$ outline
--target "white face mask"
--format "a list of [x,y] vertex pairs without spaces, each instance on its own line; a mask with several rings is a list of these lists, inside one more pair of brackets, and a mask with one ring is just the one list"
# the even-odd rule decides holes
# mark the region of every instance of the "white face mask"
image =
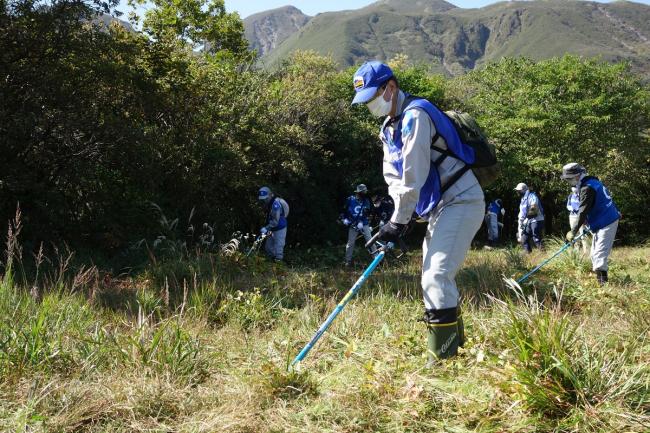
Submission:
[[366,105],[371,113],[372,114],[377,117],[382,117],[386,116],[391,112],[392,106],[392,98],[388,102],[384,98],[385,93],[388,89],[386,88],[382,94],[383,95],[378,96],[368,103]]

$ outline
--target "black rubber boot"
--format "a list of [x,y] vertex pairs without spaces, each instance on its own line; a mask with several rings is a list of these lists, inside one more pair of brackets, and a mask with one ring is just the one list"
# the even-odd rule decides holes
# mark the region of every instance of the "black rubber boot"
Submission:
[[458,346],[460,347],[464,347],[465,343],[465,336],[464,323],[460,306],[458,306],[457,311],[457,318],[458,340]]
[[435,310],[426,310],[424,316],[424,320],[427,325],[428,331],[428,365],[432,365],[436,360],[449,358],[457,355],[459,343],[459,337],[457,315],[457,307],[452,308]]
[[598,282],[601,286],[605,285],[608,281],[608,278],[607,271],[596,270],[596,277]]

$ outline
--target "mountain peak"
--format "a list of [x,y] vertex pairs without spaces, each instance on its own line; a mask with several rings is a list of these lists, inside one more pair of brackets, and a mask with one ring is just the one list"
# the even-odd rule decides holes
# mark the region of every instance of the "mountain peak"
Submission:
[[412,14],[425,15],[444,12],[456,8],[456,6],[444,0],[380,0],[368,6],[370,8],[375,8],[403,14]]
[[275,48],[288,37],[303,27],[311,19],[295,6],[286,6],[254,14],[248,17],[243,20],[245,31],[245,35],[252,49],[256,49],[261,56],[266,54]]
[[263,11],[250,15],[244,19],[244,21],[249,20],[253,20],[270,15],[284,14],[293,15],[300,15],[307,16],[301,10],[296,7],[292,5],[287,5],[276,8]]

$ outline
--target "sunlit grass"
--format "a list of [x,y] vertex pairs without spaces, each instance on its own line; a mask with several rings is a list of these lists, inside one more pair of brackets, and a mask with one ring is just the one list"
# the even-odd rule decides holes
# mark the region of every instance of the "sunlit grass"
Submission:
[[[310,266],[305,256],[294,266],[278,265],[253,257],[201,257],[176,262],[167,269],[162,261],[141,276],[98,287],[95,291],[70,290],[73,278],[54,288],[39,283],[36,298],[25,283],[5,277],[0,285],[0,431],[148,432],[153,431],[222,432],[419,432],[442,431],[513,432],[530,431],[645,432],[650,422],[650,339],[648,271],[649,247],[615,249],[612,260],[612,283],[600,289],[589,270],[588,259],[570,252],[554,261],[515,291],[511,282],[553,252],[552,244],[547,251],[524,257],[518,250],[471,251],[457,279],[463,296],[468,340],[457,358],[426,369],[426,331],[418,320],[422,312],[419,272],[421,256],[416,252],[380,267],[302,363],[292,370],[288,365],[355,280],[362,269]],[[186,275],[170,285],[170,276]],[[196,262],[210,263],[207,267],[193,266]]]

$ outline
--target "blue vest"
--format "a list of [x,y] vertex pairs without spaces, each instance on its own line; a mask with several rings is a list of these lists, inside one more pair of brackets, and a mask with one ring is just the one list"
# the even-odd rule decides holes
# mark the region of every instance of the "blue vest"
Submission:
[[[544,217],[544,213],[541,201],[535,193],[530,191],[526,191],[520,202],[520,216],[525,219],[526,218],[533,218],[537,219],[539,217]],[[538,212],[537,216],[531,217],[528,216],[528,210],[530,205],[529,200],[531,196],[536,198],[537,202]]]
[[375,212],[379,217],[380,221],[388,222],[392,216],[394,212],[394,208],[395,208],[393,199],[389,196],[385,196],[385,197],[381,199],[379,206],[375,208]]
[[274,198],[268,212],[267,220],[267,224],[273,220],[273,213],[279,209],[280,211],[280,216],[277,227],[271,228],[271,231],[278,231],[283,229],[287,227],[287,221],[285,215],[284,209],[281,203],[278,198]]
[[[415,108],[419,108],[426,112],[431,119],[439,135],[444,138],[450,152],[458,158],[467,164],[472,164],[475,160],[475,154],[474,149],[462,142],[451,120],[433,104],[424,99],[413,99],[404,109],[394,130],[392,136],[389,132],[388,128],[384,127],[382,133],[388,146],[391,163],[401,176],[403,175],[402,134],[402,122],[407,111]],[[432,167],[423,186],[420,190],[418,202],[415,209],[416,213],[421,217],[425,216],[435,208],[441,199],[441,187],[439,174],[432,161]]]
[[587,223],[591,231],[595,232],[607,226],[620,218],[619,212],[607,188],[595,177],[590,176],[585,178],[581,181],[581,186],[585,185],[590,187],[597,192],[593,208],[591,210],[587,216]]
[[579,210],[580,204],[580,198],[578,193],[574,193],[572,192],[568,197],[566,206],[568,211],[569,210],[571,214],[577,214]]
[[346,216],[354,223],[362,222],[364,225],[368,225],[368,220],[367,215],[370,210],[371,206],[370,202],[367,198],[360,200],[354,195],[349,197],[348,198],[346,204]]
[[502,207],[497,204],[496,201],[492,201],[488,206],[488,212],[490,212],[495,214],[498,216],[500,212]]

